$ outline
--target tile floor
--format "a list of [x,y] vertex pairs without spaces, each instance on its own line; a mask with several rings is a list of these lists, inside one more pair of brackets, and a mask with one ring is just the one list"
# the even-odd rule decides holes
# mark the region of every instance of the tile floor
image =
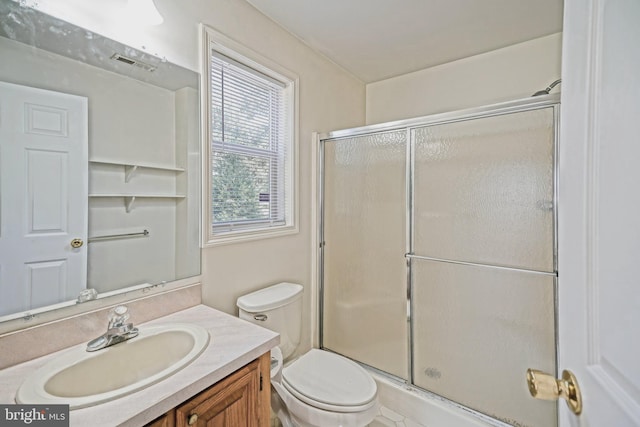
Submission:
[[373,422],[369,424],[369,427],[426,427],[406,417],[383,406],[380,406],[380,413],[376,417]]

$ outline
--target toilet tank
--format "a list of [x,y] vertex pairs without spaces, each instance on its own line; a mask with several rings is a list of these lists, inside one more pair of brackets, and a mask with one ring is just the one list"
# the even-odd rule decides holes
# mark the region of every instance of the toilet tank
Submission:
[[285,360],[293,353],[299,344],[302,319],[302,295],[303,287],[298,284],[282,282],[240,297],[236,300],[239,311],[239,317],[274,331],[280,334],[280,348]]

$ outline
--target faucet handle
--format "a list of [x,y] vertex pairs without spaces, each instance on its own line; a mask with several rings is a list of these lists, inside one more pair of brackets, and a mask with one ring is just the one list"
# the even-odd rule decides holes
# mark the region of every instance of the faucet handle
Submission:
[[112,309],[109,313],[109,329],[114,327],[118,327],[123,326],[128,319],[129,319],[130,315],[129,311],[127,307],[123,305],[119,305]]

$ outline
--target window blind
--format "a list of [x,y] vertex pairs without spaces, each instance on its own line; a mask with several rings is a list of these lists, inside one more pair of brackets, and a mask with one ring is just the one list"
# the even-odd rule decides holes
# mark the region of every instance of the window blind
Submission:
[[285,84],[212,50],[211,61],[210,92],[211,115],[210,119],[212,164],[211,176],[212,190],[211,206],[213,234],[218,234],[238,230],[286,225],[287,201],[285,188],[287,148]]

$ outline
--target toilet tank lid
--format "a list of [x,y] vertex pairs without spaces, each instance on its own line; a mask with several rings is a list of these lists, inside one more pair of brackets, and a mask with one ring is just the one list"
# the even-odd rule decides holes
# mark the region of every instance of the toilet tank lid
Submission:
[[244,311],[251,313],[256,313],[278,308],[296,300],[301,297],[303,288],[301,285],[292,283],[283,282],[259,290],[237,298],[237,306]]

